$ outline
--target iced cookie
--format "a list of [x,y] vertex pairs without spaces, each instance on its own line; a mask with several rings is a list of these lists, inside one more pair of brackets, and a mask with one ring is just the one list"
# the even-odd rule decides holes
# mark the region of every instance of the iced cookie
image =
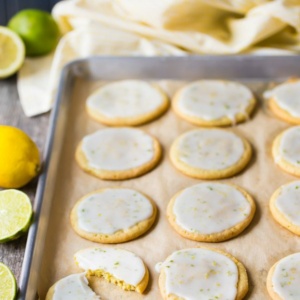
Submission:
[[284,185],[275,191],[271,198],[270,203],[270,209],[273,216],[276,221],[281,225],[295,234],[300,235],[300,181],[295,181]]
[[196,130],[188,131],[177,138],[172,144],[170,152],[170,158],[175,167],[183,173],[189,176],[201,179],[216,179],[229,177],[241,171],[248,163],[251,157],[252,152],[250,144],[245,139],[240,137],[232,132],[220,129],[198,129]]
[[101,123],[114,126],[124,126],[139,125],[150,121],[159,116],[167,110],[169,105],[169,100],[163,91],[157,87],[144,81],[138,80],[125,80],[105,85],[88,97],[86,104],[87,111],[90,116]]
[[273,143],[272,150],[273,157],[276,163],[280,168],[289,173],[296,176],[300,176],[300,126],[296,126],[287,129],[280,134],[276,137]]
[[300,80],[291,80],[279,85],[273,89],[268,91],[264,93],[264,96],[268,101],[269,106],[273,113],[279,118],[287,122],[294,124],[300,124]]
[[160,272],[159,279],[159,286],[163,299],[168,300],[178,300],[187,299],[191,300],[206,299],[242,300],[247,293],[248,289],[248,280],[245,267],[235,258],[229,254],[219,250],[214,250],[206,248],[191,248],[174,252],[162,263],[156,265],[157,272]]
[[275,263],[269,271],[267,279],[267,287],[269,294],[273,300],[300,300],[300,253],[296,253],[291,255],[287,256]]
[[253,110],[256,102],[251,91],[245,86],[236,82],[216,80],[200,80],[185,86],[176,93],[172,102],[173,108],[177,115],[190,122],[196,125],[203,126],[224,126],[233,125],[248,119]]
[[211,183],[201,183],[187,188],[175,194],[168,205],[167,214],[168,219],[174,229],[181,235],[186,238],[197,241],[206,242],[218,242],[226,240],[236,236],[244,230],[250,223],[253,218],[255,211],[255,204],[251,196],[245,191],[239,187],[227,184],[209,182]]
[[90,287],[89,287],[87,278],[85,277],[85,273],[78,274],[73,274],[66,277],[60,280],[53,285],[49,290],[46,296],[46,300],[100,300],[100,297],[96,295]]
[[76,150],[76,159],[80,167],[87,172],[102,179],[109,180],[119,180],[137,177],[153,169],[159,162],[161,155],[161,147],[158,141],[153,137],[141,130],[132,128],[109,128],[100,130],[83,138]]
[[79,267],[87,272],[87,276],[96,276],[104,279],[119,286],[123,289],[129,291],[135,291],[139,293],[143,293],[147,286],[149,278],[149,272],[142,260],[135,254],[126,250],[113,248],[88,248],[75,253],[75,260]]
[[95,242],[104,243],[119,243],[131,240],[143,234],[151,227],[155,220],[157,211],[156,207],[153,202],[144,195],[136,190],[124,188],[106,188],[90,193],[79,200],[74,207],[71,213],[71,223],[75,231],[82,237]]

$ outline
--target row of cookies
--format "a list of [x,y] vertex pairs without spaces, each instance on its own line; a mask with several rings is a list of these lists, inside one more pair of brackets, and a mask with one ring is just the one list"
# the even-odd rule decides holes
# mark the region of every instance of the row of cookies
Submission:
[[[192,240],[204,242],[218,242],[227,240],[239,234],[250,224],[255,212],[255,203],[251,196],[244,190],[236,185],[212,182],[205,182],[188,187],[176,193],[169,202],[167,209],[167,218],[174,229],[182,236]],[[87,194],[78,201],[71,212],[71,223],[75,231],[82,237],[95,242],[104,243],[120,243],[134,239],[147,231],[153,224],[156,218],[157,210],[155,203],[147,196],[133,189],[113,187],[115,188],[106,188]],[[284,227],[300,236],[300,181],[295,181],[284,185],[275,191],[270,200],[270,210],[275,220]]]
[[[177,92],[174,97],[172,103],[173,108],[176,114],[182,118],[196,125],[213,127],[218,126],[227,126],[242,122],[249,118],[255,107],[256,101],[250,89],[239,83],[230,81],[212,80],[200,80],[186,85]],[[105,85],[96,91],[87,99],[86,108],[90,116],[96,120],[104,124],[114,126],[131,126],[140,125],[150,121],[160,116],[168,109],[169,105],[168,97],[158,86],[139,80],[125,80]],[[300,124],[300,105],[297,103],[300,96],[300,80],[292,79],[266,92],[264,96],[268,101],[270,108],[276,116],[288,122],[295,124]]]
[[[128,127],[102,129],[83,138],[76,150],[76,160],[83,170],[104,180],[120,180],[137,177],[153,169],[160,161],[162,150],[159,141],[142,130]],[[174,166],[183,173],[194,178],[205,179],[217,179],[230,177],[236,174],[246,167],[251,158],[252,151],[250,143],[245,139],[232,132],[222,129],[195,129],[187,132],[178,137],[173,143],[170,149],[170,158]],[[281,133],[275,140],[273,144],[273,155],[276,164],[289,173],[300,176],[300,141],[300,126],[295,126]]]
[[[244,265],[233,256],[223,251],[204,247],[175,250],[163,263],[157,263],[155,268],[159,274],[159,287],[163,299],[221,299],[240,300],[244,298],[248,291],[248,277]],[[101,298],[89,287],[89,280],[93,277],[103,278],[108,282],[118,285],[126,291],[135,291],[142,294],[147,287],[149,280],[149,271],[142,259],[132,252],[123,249],[113,248],[102,248],[94,247],[81,250],[74,255],[75,261],[79,268],[84,270],[84,273],[72,274],[56,282],[48,291],[46,300],[62,299],[83,300],[96,300]],[[268,273],[267,282],[267,289],[273,300],[298,300],[300,293],[299,288],[300,272],[299,268],[300,262],[300,253],[296,253],[286,257],[275,263]]]
[[[162,263],[157,263],[156,270],[159,274],[159,286],[163,299],[170,299],[171,294],[173,299],[198,299],[200,294],[202,299],[242,299],[246,294],[248,290],[248,280],[245,267],[236,258],[229,254],[219,250],[206,248],[189,248],[174,252]],[[95,277],[100,277],[119,286],[126,291],[135,291],[139,293],[143,293],[148,285],[149,277],[149,273],[148,269],[140,257],[133,253],[124,249],[110,248],[97,248],[94,247],[81,250],[74,255],[75,261],[79,268],[84,270],[86,273],[73,274],[60,280],[51,287],[47,293],[46,300],[62,299],[83,300],[93,300],[100,299],[88,285],[88,279]]]

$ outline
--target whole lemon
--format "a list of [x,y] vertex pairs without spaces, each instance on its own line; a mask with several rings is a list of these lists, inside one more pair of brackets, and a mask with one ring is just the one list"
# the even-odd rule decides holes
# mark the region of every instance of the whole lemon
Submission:
[[25,45],[26,51],[26,56],[37,56],[46,54],[52,51],[56,46],[60,36],[58,25],[49,13],[44,11],[33,9],[27,9],[19,12],[11,18],[8,24],[9,28],[17,33],[22,39]]
[[38,174],[40,167],[39,151],[36,145],[25,132],[19,129],[11,126],[0,125],[0,187],[7,188],[18,188],[23,186],[26,184]]

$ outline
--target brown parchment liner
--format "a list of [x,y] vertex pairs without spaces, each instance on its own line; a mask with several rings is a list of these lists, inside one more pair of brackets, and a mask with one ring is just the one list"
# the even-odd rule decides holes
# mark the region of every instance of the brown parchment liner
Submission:
[[[188,130],[198,128],[176,116],[171,108],[160,118],[139,128],[143,129],[158,138],[163,147],[163,158],[159,165],[152,171],[138,178],[124,181],[104,181],[96,178],[82,171],[77,164],[74,157],[76,147],[84,136],[105,127],[90,118],[85,110],[85,101],[88,95],[104,83],[103,82],[77,79],[70,100],[72,104],[67,115],[68,123],[66,135],[63,146],[57,178],[57,183],[54,195],[42,266],[38,288],[40,299],[44,299],[48,289],[58,280],[70,274],[82,272],[75,264],[73,257],[74,253],[81,249],[92,246],[115,247],[123,248],[134,252],[142,258],[150,271],[150,282],[145,294],[141,295],[135,292],[126,292],[115,286],[100,279],[92,280],[91,285],[103,300],[135,300],[144,299],[159,300],[161,297],[158,286],[158,275],[154,269],[155,263],[163,261],[175,250],[203,245],[226,251],[234,256],[243,263],[248,272],[250,289],[245,299],[253,299],[257,300],[270,299],[267,292],[266,283],[267,272],[275,262],[285,256],[300,250],[300,238],[283,228],[274,221],[268,207],[269,200],[273,192],[281,185],[296,179],[292,176],[281,171],[275,164],[271,156],[271,145],[273,140],[278,133],[290,126],[271,115],[260,98],[258,107],[249,121],[227,129],[239,134],[247,139],[252,145],[254,152],[252,160],[246,169],[234,177],[219,181],[237,184],[252,195],[257,205],[257,211],[251,224],[243,233],[231,240],[219,243],[201,243],[188,240],[178,235],[168,222],[166,216],[167,205],[172,196],[180,190],[202,181],[184,176],[172,166],[168,156],[171,143],[180,134]],[[113,245],[103,245],[91,242],[82,238],[75,233],[71,226],[69,219],[71,210],[76,201],[86,194],[100,188],[118,186],[137,189],[152,198],[158,207],[158,220],[150,231],[135,240],[121,244]],[[258,99],[263,93],[271,83],[250,82],[240,81],[250,87],[255,93]],[[171,97],[178,88],[182,87],[183,82],[160,81],[158,83]]]

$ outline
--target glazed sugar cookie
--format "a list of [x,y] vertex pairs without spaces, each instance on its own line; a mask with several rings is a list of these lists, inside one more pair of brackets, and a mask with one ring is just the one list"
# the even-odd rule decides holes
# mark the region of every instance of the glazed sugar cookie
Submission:
[[75,260],[79,267],[87,271],[87,276],[95,276],[104,278],[107,281],[117,285],[128,291],[136,291],[139,293],[143,293],[147,286],[149,278],[149,274],[148,270],[141,259],[135,254],[126,250],[113,248],[88,248],[75,253]]
[[160,159],[161,155],[161,148],[159,142],[153,137],[141,130],[132,128],[109,128],[100,130],[85,137],[77,148],[76,155],[76,159],[81,168],[87,172],[102,179],[111,180],[118,180],[131,178],[139,176],[149,171],[156,166]]
[[167,217],[173,228],[182,236],[192,240],[206,242],[220,242],[231,238],[237,235],[245,229],[250,224],[255,212],[255,204],[252,198],[247,192],[236,186],[220,183],[201,183],[185,189],[176,194],[169,203],[167,211]]
[[53,285],[49,290],[46,296],[46,300],[83,300],[81,299],[90,300],[100,300],[100,297],[96,295],[88,285],[88,281],[86,277],[84,272],[80,274],[73,274],[66,277],[60,280]]
[[271,198],[270,203],[270,209],[273,216],[278,223],[295,234],[300,235],[300,213],[299,215],[300,209],[300,181],[295,181],[282,186],[275,191]]
[[273,265],[268,274],[267,281],[267,287],[269,294],[273,300],[300,300],[300,253],[295,253],[284,258],[280,260],[274,265]]
[[284,131],[276,137],[273,143],[272,150],[273,157],[275,161],[275,163],[285,171],[291,174],[296,176],[300,176],[300,126],[296,126],[288,129]]
[[125,80],[105,85],[88,97],[86,104],[87,111],[91,117],[100,122],[109,125],[122,126],[139,125],[151,121],[166,111],[169,105],[169,100],[163,91],[153,85],[143,81],[137,80]]
[[157,211],[156,207],[153,202],[140,192],[131,189],[121,188],[106,188],[90,193],[79,200],[71,212],[71,223],[75,231],[82,237],[95,242],[104,243],[119,243],[131,240],[143,234],[151,227],[155,220]]
[[187,299],[191,300],[206,299],[215,299],[238,300],[242,299],[247,294],[248,288],[248,280],[246,270],[240,262],[232,256],[222,251],[203,248],[192,248],[174,252],[162,263],[156,264],[156,269],[160,272],[159,279],[159,287],[164,300],[178,300]]
[[247,119],[253,110],[256,102],[251,91],[245,86],[236,82],[216,80],[200,80],[187,85],[177,92],[173,100],[173,109],[182,118],[196,125],[203,126],[226,126],[238,123]]
[[216,179],[229,177],[239,172],[246,166],[250,159],[252,153],[250,144],[244,139],[233,133],[222,129],[199,129],[186,132],[177,138],[171,146],[170,155],[171,160],[175,167],[183,173],[189,176],[202,179]]
[[278,86],[273,89],[264,93],[264,97],[269,100],[268,103],[270,108],[275,115],[281,119],[287,122],[294,124],[300,124],[300,80],[290,80]]

